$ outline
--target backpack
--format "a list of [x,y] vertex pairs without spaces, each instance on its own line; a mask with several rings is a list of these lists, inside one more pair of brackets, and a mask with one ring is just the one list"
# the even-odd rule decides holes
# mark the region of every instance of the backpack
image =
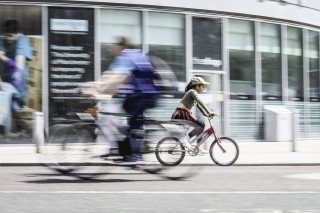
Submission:
[[135,69],[131,71],[131,74],[129,82],[133,87],[134,92],[126,94],[125,101],[124,99],[123,107],[127,113],[132,114],[137,113],[137,110],[143,110],[154,107],[156,103],[160,96],[159,95],[160,92],[159,89],[154,83],[155,78],[156,78],[154,69],[152,65],[148,56],[143,54],[141,50],[122,50],[122,55],[127,57],[135,65]]
[[154,77],[153,82],[156,87],[163,93],[177,92],[178,90],[178,82],[176,77],[174,73],[171,69],[169,65],[162,59],[158,57],[149,54],[149,58],[152,65],[154,69]]
[[129,84],[130,82],[134,87],[135,93],[158,93],[160,92],[158,87],[154,84],[154,80],[156,79],[155,72],[153,67],[148,56],[143,54],[141,50],[124,50],[122,53],[123,56],[125,56],[130,59],[131,62],[135,64],[136,69],[132,70]]

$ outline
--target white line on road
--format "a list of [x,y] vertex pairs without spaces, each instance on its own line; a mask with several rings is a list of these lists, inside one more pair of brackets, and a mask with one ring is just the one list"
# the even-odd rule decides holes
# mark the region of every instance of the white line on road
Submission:
[[301,179],[316,180],[320,180],[320,173],[313,173],[309,174],[305,174],[289,175],[288,175],[284,177],[292,178]]
[[0,191],[0,193],[5,194],[320,194],[320,191],[266,191],[235,191],[231,192],[225,191]]

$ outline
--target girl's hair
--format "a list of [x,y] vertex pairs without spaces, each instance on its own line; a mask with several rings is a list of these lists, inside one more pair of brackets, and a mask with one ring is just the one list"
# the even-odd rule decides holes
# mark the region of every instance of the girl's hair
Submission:
[[191,89],[193,89],[197,86],[196,85],[192,85],[192,84],[191,80],[186,87],[185,90],[185,92],[187,92]]

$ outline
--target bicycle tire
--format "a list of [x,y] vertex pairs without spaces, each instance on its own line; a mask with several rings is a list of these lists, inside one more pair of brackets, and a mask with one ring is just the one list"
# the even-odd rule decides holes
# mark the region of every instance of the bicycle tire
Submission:
[[[221,137],[220,140],[223,147],[226,151],[224,154],[223,152],[217,144],[217,142],[216,140],[211,144],[209,152],[210,152],[210,156],[212,160],[216,165],[221,166],[230,166],[234,164],[238,158],[239,154],[239,148],[236,142],[232,139],[228,137]],[[222,158],[229,159],[231,160],[223,161]]]
[[[180,143],[178,138],[174,137],[165,137],[158,142],[156,147],[155,154],[157,159],[162,165],[167,166],[176,166],[180,164],[183,160],[185,156],[185,150],[184,146]],[[164,159],[165,157],[161,154],[168,154],[168,156],[172,158],[172,161],[168,162],[170,161]],[[179,149],[175,150],[173,149],[177,148]]]
[[[64,124],[56,124],[50,127],[50,134],[47,139],[46,144],[42,147],[43,161],[46,166],[59,172],[63,174],[67,174],[71,175],[76,176],[82,179],[90,179],[98,175],[106,174],[96,170],[98,169],[93,167],[92,159],[95,154],[93,151],[96,147],[95,146],[95,139],[91,132],[86,128],[84,123],[80,123]],[[99,162],[94,166],[98,166],[100,171]]]

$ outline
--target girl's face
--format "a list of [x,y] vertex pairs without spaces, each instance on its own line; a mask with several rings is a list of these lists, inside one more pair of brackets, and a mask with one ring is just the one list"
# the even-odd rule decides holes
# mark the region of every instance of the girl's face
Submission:
[[201,85],[196,85],[195,89],[198,93],[202,93],[204,91],[205,87],[202,83]]

